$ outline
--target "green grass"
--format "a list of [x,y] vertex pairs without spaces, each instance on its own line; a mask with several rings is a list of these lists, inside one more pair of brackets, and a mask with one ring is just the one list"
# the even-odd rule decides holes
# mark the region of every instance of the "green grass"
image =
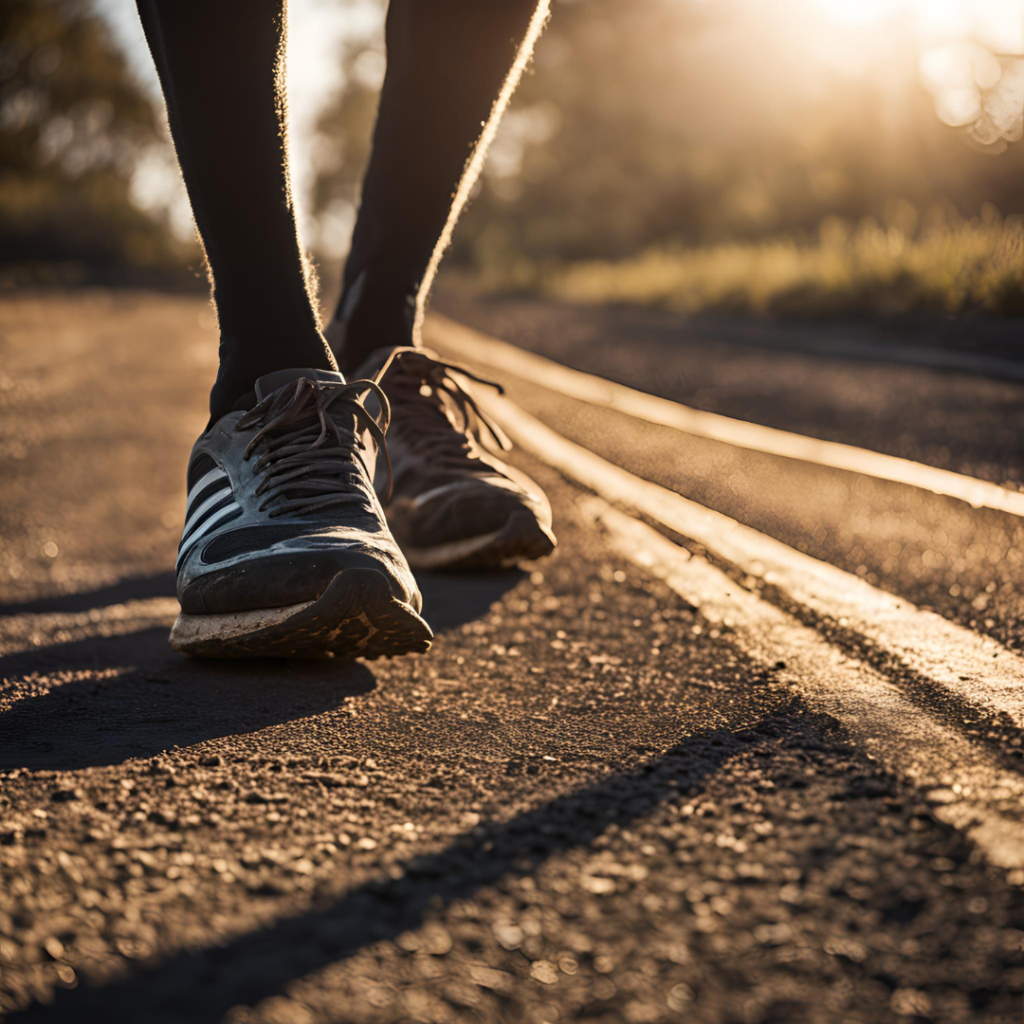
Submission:
[[783,239],[692,248],[668,247],[649,249],[632,258],[616,261],[588,261],[548,267],[533,277],[532,290],[565,301],[580,303],[623,303],[664,308],[690,313],[707,311],[814,317],[863,313],[890,314],[924,311],[959,312],[976,309],[1001,314],[1024,314],[1024,220],[1003,217],[988,209],[980,219],[966,220],[954,214],[932,215],[923,228],[912,233],[866,220],[854,228],[834,219],[823,224],[816,240],[805,242]]

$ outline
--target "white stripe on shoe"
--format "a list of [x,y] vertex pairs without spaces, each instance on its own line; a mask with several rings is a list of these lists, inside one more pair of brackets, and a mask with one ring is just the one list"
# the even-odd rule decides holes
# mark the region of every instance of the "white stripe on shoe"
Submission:
[[474,486],[482,482],[490,486],[503,488],[514,493],[519,490],[512,481],[497,475],[485,475],[481,475],[458,480],[432,488],[419,494],[409,502],[411,508],[419,508],[424,504],[444,494]]
[[202,476],[190,489],[186,500],[187,517],[191,515],[193,502],[208,486],[219,480],[223,480],[227,481],[228,477],[226,472],[221,467],[216,467]]
[[220,509],[195,530],[193,534],[185,542],[184,538],[176,563],[176,568],[180,566],[183,559],[196,543],[200,539],[215,525],[234,513],[242,512],[236,501],[231,501],[231,503]]
[[180,543],[184,544],[192,531],[206,513],[218,503],[231,494],[230,486],[227,482],[198,506],[190,515],[186,522],[182,532],[182,539]]

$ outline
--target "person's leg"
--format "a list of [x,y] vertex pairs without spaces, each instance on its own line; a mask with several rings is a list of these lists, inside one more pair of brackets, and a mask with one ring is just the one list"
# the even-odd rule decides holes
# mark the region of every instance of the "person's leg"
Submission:
[[[343,296],[327,334],[343,372],[379,381],[390,402],[391,420],[387,438],[393,485],[382,497],[390,528],[412,566],[425,569],[496,568],[547,555],[555,545],[550,504],[537,484],[499,458],[481,434],[488,432],[473,395],[472,375],[419,347],[419,321],[434,272],[481,167],[488,146],[548,14],[548,0],[391,0],[387,24],[388,65],[351,253],[345,269]],[[501,443],[500,430],[490,440]]]
[[333,368],[333,360],[323,340],[307,288],[303,259],[297,236],[288,169],[284,80],[285,0],[138,0],[138,9],[162,83],[173,139],[196,221],[210,267],[221,333],[219,374],[210,396],[213,420],[231,410],[262,374],[290,367]]
[[342,297],[335,318],[345,326],[328,332],[342,371],[352,372],[375,348],[418,343],[417,319],[451,231],[479,173],[487,147],[548,15],[549,0],[390,0],[386,33],[388,64],[352,248],[345,268]]
[[373,494],[375,453],[387,424],[386,402],[366,403],[380,388],[368,382],[345,382],[326,346],[307,289],[289,185],[283,79],[286,0],[137,0],[165,93],[174,141],[210,266],[221,328],[221,365],[211,397],[212,422],[195,443],[188,461],[185,521],[176,562],[176,588],[181,609],[169,639],[179,652],[207,657],[268,656],[388,656],[427,649],[432,632],[419,614],[422,596]]

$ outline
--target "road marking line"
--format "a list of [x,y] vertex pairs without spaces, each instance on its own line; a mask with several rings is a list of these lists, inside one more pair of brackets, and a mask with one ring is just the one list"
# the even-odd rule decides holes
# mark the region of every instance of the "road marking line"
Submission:
[[786,613],[742,587],[704,559],[677,546],[649,526],[611,507],[603,499],[590,497],[581,503],[581,512],[599,522],[616,552],[662,580],[713,624],[726,627],[726,638],[760,665],[786,664],[779,678],[797,687],[816,709],[836,717],[868,753],[927,793],[937,817],[966,832],[996,866],[1015,869],[1024,868],[1024,822],[1012,816],[1024,803],[1024,779],[1003,769],[992,754],[947,728],[912,703],[876,670],[853,658]]
[[848,572],[793,549],[779,541],[616,466],[557,433],[506,399],[481,395],[481,404],[522,448],[610,502],[657,521],[682,536],[690,539],[749,575],[777,588],[795,603],[867,639],[882,650],[896,657],[906,668],[969,703],[1009,717],[1018,727],[1024,728],[1024,660],[989,637],[982,636],[870,584]]
[[434,313],[427,323],[427,332],[435,346],[449,351],[466,362],[480,363],[577,400],[608,408],[648,422],[737,447],[876,478],[959,499],[976,508],[988,508],[1024,517],[1024,495],[990,482],[896,457],[836,442],[828,441],[699,410],[648,394],[560,364],[485,335]]
[[178,600],[171,598],[149,598],[73,613],[55,613],[21,614],[0,618],[0,657],[7,656],[58,644],[68,643],[99,637],[119,636],[158,626],[170,626],[179,610]]

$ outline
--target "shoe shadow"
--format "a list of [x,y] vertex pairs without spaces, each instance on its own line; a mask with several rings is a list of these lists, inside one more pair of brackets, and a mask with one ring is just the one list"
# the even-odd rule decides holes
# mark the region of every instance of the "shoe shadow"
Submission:
[[175,574],[171,570],[147,576],[129,577],[110,585],[90,591],[33,599],[18,603],[0,604],[0,617],[24,614],[66,613],[81,612],[127,602],[162,597],[171,598],[175,597]]
[[529,575],[519,569],[491,573],[454,573],[422,572],[415,575],[423,597],[424,616],[435,633],[440,633],[457,627],[486,615],[494,604]]
[[23,688],[29,692],[0,715],[0,769],[18,768],[64,770],[116,764],[130,758],[149,757],[175,746],[188,746],[213,738],[250,733],[274,725],[331,711],[375,689],[374,673],[358,662],[294,662],[266,659],[216,662],[187,659],[169,649],[166,628],[153,628],[122,636],[97,637],[0,658],[0,674],[8,693]]
[[[0,658],[0,706],[9,705],[0,715],[0,769],[65,770],[116,764],[131,758],[150,757],[174,746],[189,746],[214,738],[251,733],[273,725],[330,712],[375,689],[376,675],[363,663],[328,660],[320,662],[261,659],[222,662],[184,658],[168,648],[166,628],[151,628],[118,636],[102,636],[37,648]],[[479,575],[424,574],[419,578],[428,619],[436,633],[455,628],[487,613],[494,603],[526,576],[521,571]],[[80,611],[108,604],[173,594],[173,576],[163,574],[91,592],[0,608],[0,615]]]

